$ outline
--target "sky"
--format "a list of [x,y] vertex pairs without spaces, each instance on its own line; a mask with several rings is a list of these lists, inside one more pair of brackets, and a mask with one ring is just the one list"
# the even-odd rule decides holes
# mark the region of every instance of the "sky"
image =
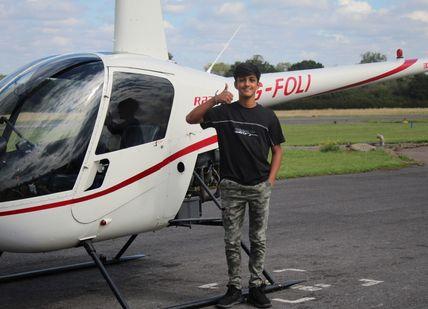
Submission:
[[[405,57],[428,57],[428,0],[280,0],[252,0],[232,1],[210,0],[161,0],[162,4],[168,49],[178,64],[202,70],[205,65],[213,61],[237,28],[242,25],[240,30],[219,61],[229,63],[246,60],[256,54],[261,55],[270,63],[288,62],[292,63],[312,59],[328,67],[358,63],[363,52],[372,51],[386,54],[389,60],[395,59],[396,48],[403,48]],[[72,52],[113,51],[114,0],[0,0],[0,74],[7,74],[22,65],[36,59],[50,55]]]

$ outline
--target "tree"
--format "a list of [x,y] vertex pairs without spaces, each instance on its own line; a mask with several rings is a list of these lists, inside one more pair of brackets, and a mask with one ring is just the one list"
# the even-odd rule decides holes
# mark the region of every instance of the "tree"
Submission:
[[372,52],[368,51],[362,54],[361,55],[361,59],[360,64],[367,63],[369,63],[382,62],[387,60],[387,56],[378,52]]
[[288,70],[290,71],[303,70],[312,69],[321,68],[325,67],[320,63],[316,62],[313,60],[303,60],[305,61],[298,62],[291,65]]
[[411,98],[423,100],[428,100],[428,76],[424,74],[419,74],[414,76],[408,85],[408,94]]
[[[232,65],[221,62],[219,62],[214,65],[211,71],[213,73],[222,76],[226,76],[226,73],[231,70],[230,69],[231,66]],[[205,71],[212,65],[210,64],[208,64],[204,67]]]
[[[251,58],[246,60],[245,63],[249,63],[253,64],[258,67],[258,68],[261,73],[270,73],[277,72],[275,66],[264,60],[263,56],[259,55],[255,55]],[[233,73],[237,65],[238,65],[243,62],[238,61],[231,65],[230,69],[226,74],[226,76],[233,76]]]
[[291,63],[287,62],[281,62],[277,64],[276,64],[275,68],[277,71],[278,72],[283,72],[288,71],[291,65]]
[[259,55],[254,55],[252,58],[245,61],[247,63],[251,63],[258,67],[261,73],[268,73],[277,72],[275,66],[264,60],[263,56]]
[[1,74],[0,75],[0,80],[4,78],[6,76]]

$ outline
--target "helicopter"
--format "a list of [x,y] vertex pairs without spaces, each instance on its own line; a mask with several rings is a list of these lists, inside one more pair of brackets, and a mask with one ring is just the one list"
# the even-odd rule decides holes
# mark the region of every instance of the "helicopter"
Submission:
[[[51,56],[31,62],[0,80],[0,252],[36,253],[84,246],[102,272],[103,266],[95,253],[93,243],[131,235],[154,231],[192,219],[193,215],[189,217],[177,216],[188,198],[199,194],[195,182],[200,180],[201,184],[215,182],[216,174],[211,168],[217,163],[217,136],[214,129],[202,129],[200,125],[186,123],[186,115],[196,106],[205,102],[226,84],[233,90],[234,79],[184,67],[168,59],[160,1],[116,0],[114,52],[76,53]],[[262,74],[256,99],[259,105],[271,106],[293,100],[338,91],[411,75],[428,72],[428,59],[404,59],[400,50],[395,61],[288,72]],[[106,278],[122,306],[127,306],[114,284]],[[235,97],[238,91],[231,90]]]

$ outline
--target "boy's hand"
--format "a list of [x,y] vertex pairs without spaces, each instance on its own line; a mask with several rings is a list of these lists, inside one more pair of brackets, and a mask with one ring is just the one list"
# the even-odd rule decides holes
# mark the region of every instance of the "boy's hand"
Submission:
[[226,82],[224,90],[219,94],[218,93],[215,97],[216,102],[218,103],[227,104],[231,104],[233,99],[233,95],[232,93],[228,91],[228,86]]

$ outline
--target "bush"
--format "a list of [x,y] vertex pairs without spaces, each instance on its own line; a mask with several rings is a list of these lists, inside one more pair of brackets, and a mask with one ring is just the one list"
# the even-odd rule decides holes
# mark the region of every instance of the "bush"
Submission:
[[328,141],[320,144],[320,151],[323,152],[337,152],[341,149],[340,148],[337,142]]

